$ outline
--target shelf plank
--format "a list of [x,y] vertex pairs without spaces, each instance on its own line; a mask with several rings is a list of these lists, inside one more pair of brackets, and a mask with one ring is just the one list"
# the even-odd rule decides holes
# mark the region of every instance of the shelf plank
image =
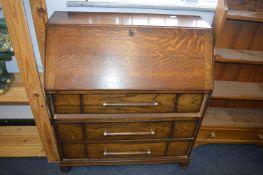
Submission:
[[216,60],[214,61],[218,62],[237,63],[256,64],[263,64],[263,51],[242,50],[234,49],[233,49],[215,48],[214,52],[216,56]]
[[226,18],[228,19],[241,20],[252,21],[259,22],[263,22],[263,12],[255,11],[238,10],[228,10],[227,15],[226,13]]
[[0,103],[28,103],[28,98],[26,94],[22,79],[19,73],[15,73],[15,79],[12,83],[9,90],[5,94],[1,95],[0,96]]
[[28,157],[45,156],[45,154],[42,143],[39,136],[36,126],[1,126],[0,129],[0,157]]
[[248,128],[263,128],[263,110],[261,109],[244,109],[224,108],[215,108],[209,107],[206,113],[201,127],[219,127]]
[[263,83],[240,82],[230,81],[221,81],[218,80],[214,81],[214,90],[212,96],[213,99],[227,99],[246,100],[263,100]]
[[37,129],[35,126],[1,126],[0,129],[0,137],[3,136],[39,136]]

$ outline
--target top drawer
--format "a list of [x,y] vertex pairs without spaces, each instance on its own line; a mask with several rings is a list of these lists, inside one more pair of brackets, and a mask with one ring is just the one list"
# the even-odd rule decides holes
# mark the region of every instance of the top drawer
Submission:
[[153,93],[145,94],[131,93],[127,93],[113,94],[108,93],[104,94],[57,94],[53,95],[54,112],[59,114],[64,113],[64,114],[71,113],[75,114],[82,113],[161,113],[184,112],[199,112],[200,110],[203,99],[203,94],[161,94]]

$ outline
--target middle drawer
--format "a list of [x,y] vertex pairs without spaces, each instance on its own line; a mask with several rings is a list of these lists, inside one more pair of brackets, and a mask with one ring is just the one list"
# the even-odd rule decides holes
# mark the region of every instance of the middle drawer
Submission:
[[89,140],[123,140],[128,139],[126,140],[139,139],[165,139],[171,136],[177,138],[192,138],[194,134],[197,122],[198,121],[189,121],[179,120],[181,121],[165,122],[160,121],[156,122],[121,122],[99,123],[84,123],[86,122],[78,123],[58,123],[56,124],[58,135],[60,140],[65,141],[70,140],[74,141]]
[[152,122],[148,123],[144,122],[134,122],[130,123],[130,122],[125,123],[121,122],[122,123],[98,123],[66,124],[57,124],[58,133],[61,140],[102,140],[117,139],[115,140],[124,139],[138,139],[149,138],[151,139],[166,138],[168,137],[171,129],[172,123],[168,122]]

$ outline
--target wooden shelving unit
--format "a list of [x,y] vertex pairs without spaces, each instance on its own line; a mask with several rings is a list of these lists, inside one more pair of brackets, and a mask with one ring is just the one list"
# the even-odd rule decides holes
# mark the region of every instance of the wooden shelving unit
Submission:
[[[37,68],[34,51],[25,13],[23,0],[2,0],[1,4],[7,24],[9,34],[19,68],[21,77],[19,75],[15,75],[16,79],[9,92],[2,96],[0,96],[0,104],[15,104],[28,103],[30,104],[37,128],[33,130],[31,134],[37,134],[33,138],[28,135],[16,137],[18,136],[9,135],[0,136],[0,156],[15,156],[14,152],[19,156],[38,156],[46,155],[49,162],[57,162],[59,158],[58,150],[53,130],[50,123],[49,112],[47,108],[44,92],[41,82],[40,76]],[[30,0],[30,4],[39,46],[42,61],[44,60],[45,32],[45,24],[47,20],[46,5],[45,0]],[[5,127],[1,127],[0,129],[9,129]],[[17,130],[19,131],[15,133],[18,134],[23,131]],[[39,144],[39,136],[41,140],[41,144]],[[24,141],[20,139],[25,137]],[[44,154],[43,148],[46,150]]]
[[211,102],[203,121],[197,140],[196,145],[211,143],[239,144],[252,144],[263,145],[263,57],[263,47],[261,43],[263,42],[263,8],[262,10],[263,1],[257,0],[253,1],[223,0],[219,0],[214,19],[213,24],[215,32],[215,44],[214,48],[215,58],[215,75],[214,90]]

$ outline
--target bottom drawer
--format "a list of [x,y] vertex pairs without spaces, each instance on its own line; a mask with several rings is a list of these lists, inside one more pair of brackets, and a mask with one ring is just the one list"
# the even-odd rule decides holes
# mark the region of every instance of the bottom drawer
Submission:
[[263,141],[263,130],[249,129],[245,129],[223,128],[201,128],[197,138],[197,140],[216,140],[243,141],[253,141],[257,142],[259,141]]
[[164,156],[165,154],[166,143],[164,142],[160,142],[156,143],[100,143],[88,144],[88,152],[89,158],[116,158],[123,157],[121,158],[146,157],[153,157]]
[[[147,143],[135,142],[121,142],[115,143],[111,142],[103,143],[91,143],[87,144],[79,142],[64,142],[60,143],[61,145],[63,157],[65,159],[96,159],[119,158],[134,158],[161,157],[168,156],[172,157],[181,156],[188,156],[189,150],[191,146],[192,141],[174,141],[169,143],[167,142],[151,142]],[[168,143],[168,148],[167,146]]]
[[76,159],[99,158],[103,158],[101,159],[110,158],[123,158],[144,157],[160,157],[165,155],[166,142],[141,143],[130,143],[132,142],[126,143],[93,143],[89,144],[74,142],[62,142],[61,145],[63,157],[65,159]]

